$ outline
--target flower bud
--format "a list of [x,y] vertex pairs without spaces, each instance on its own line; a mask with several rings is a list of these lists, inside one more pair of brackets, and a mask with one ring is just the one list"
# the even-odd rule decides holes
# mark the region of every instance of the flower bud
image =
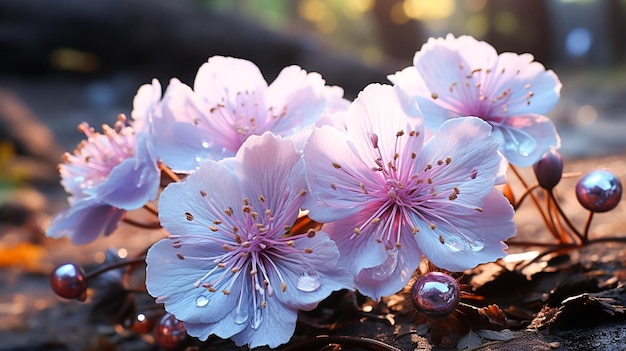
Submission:
[[69,299],[76,299],[82,302],[86,300],[87,280],[85,274],[81,267],[75,264],[68,263],[59,266],[51,273],[50,280],[51,288],[58,296]]
[[184,327],[183,322],[179,320],[173,315],[167,312],[157,323],[154,330],[155,339],[161,347],[167,350],[176,350],[182,348],[187,342],[189,338],[186,330]]
[[563,161],[561,156],[556,149],[551,149],[550,151],[546,152],[538,162],[533,165],[533,170],[540,186],[547,190],[551,190],[558,184],[561,179],[563,171]]
[[619,204],[622,194],[622,185],[619,179],[615,175],[610,172],[602,170],[597,170],[587,174],[580,179],[577,184],[575,190],[578,201],[584,207],[590,211],[595,212],[605,212],[613,209]]

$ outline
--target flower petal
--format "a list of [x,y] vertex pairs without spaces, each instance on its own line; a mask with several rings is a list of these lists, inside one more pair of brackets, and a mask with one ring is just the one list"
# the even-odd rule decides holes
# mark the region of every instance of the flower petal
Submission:
[[[286,268],[281,271],[287,284],[286,291],[275,291],[275,297],[291,308],[301,310],[311,310],[317,306],[320,301],[329,296],[331,292],[343,289],[349,289],[353,287],[352,275],[345,269],[337,263],[339,256],[339,251],[334,243],[325,232],[319,230],[313,238],[305,237],[295,241],[295,247],[301,250],[310,249],[313,253],[293,257],[298,263],[286,260],[282,261],[278,258],[278,266]],[[310,274],[311,279],[318,279],[319,287],[311,291],[299,287],[299,279],[306,274]],[[278,277],[273,276],[271,280],[278,281]]]
[[291,308],[286,306],[276,299],[268,299],[266,307],[260,310],[262,319],[256,330],[249,326],[231,338],[238,347],[247,344],[250,349],[257,347],[266,345],[271,348],[275,348],[282,344],[287,343],[294,334],[297,318],[297,310]]
[[[375,300],[379,300],[381,297],[390,296],[402,290],[407,283],[411,275],[419,265],[422,255],[420,250],[408,225],[403,225],[401,235],[404,239],[400,248],[393,248],[385,250],[387,256],[384,262],[376,266],[362,269],[355,278],[356,286],[360,293],[370,297]],[[383,249],[382,244],[378,248]]]
[[116,207],[126,210],[133,210],[144,206],[147,202],[155,199],[159,190],[160,182],[160,172],[157,166],[157,161],[151,157],[148,149],[147,140],[144,135],[140,135],[138,141],[136,155],[123,161],[111,170],[106,180],[98,186],[85,192],[91,195],[98,198],[103,202]]
[[505,157],[513,164],[522,167],[530,166],[536,163],[547,150],[560,147],[560,138],[552,121],[545,116],[533,114],[528,114],[524,115],[519,115],[505,119],[502,124],[495,125],[494,131],[494,135],[501,139],[501,149]]
[[[162,239],[156,243],[149,249],[146,259],[147,266],[146,271],[146,284],[148,291],[153,297],[157,298],[157,302],[164,303],[167,311],[175,315],[177,319],[192,323],[215,323],[234,310],[237,303],[237,296],[224,294],[219,290],[215,292],[210,292],[202,286],[194,287],[195,282],[206,274],[211,268],[210,261],[205,260],[189,259],[193,257],[204,257],[223,252],[221,245],[184,245],[177,249],[172,246],[172,239]],[[206,303],[198,305],[196,299],[207,299]],[[181,255],[188,258],[179,258],[177,254]]]
[[56,238],[65,237],[69,237],[72,243],[78,245],[88,244],[97,238],[100,234],[109,235],[116,229],[119,221],[126,211],[114,207],[91,198],[83,198],[73,203],[71,207],[58,213],[52,220],[46,232],[47,236]]
[[422,227],[416,238],[419,246],[432,263],[441,268],[451,271],[461,271],[472,268],[479,264],[493,261],[504,256],[506,246],[502,241],[514,236],[516,231],[515,223],[512,219],[514,212],[512,207],[506,198],[498,191],[493,188],[487,197],[481,211],[477,211],[472,215],[449,216],[445,221],[436,222],[436,229],[432,230],[426,227],[418,221],[415,221]]

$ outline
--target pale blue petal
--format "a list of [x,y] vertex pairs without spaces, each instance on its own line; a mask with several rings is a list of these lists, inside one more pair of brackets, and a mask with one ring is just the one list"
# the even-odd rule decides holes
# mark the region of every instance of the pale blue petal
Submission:
[[137,150],[135,157],[126,159],[112,169],[107,178],[104,182],[95,188],[90,189],[86,191],[103,202],[116,207],[127,210],[133,210],[144,206],[147,202],[155,199],[160,185],[160,172],[157,166],[157,161],[151,158],[149,152],[146,137],[140,136],[138,141]]
[[495,134],[501,138],[501,150],[504,156],[513,164],[520,167],[525,167],[530,166],[539,161],[543,154],[551,149],[560,147],[560,138],[552,121],[545,116],[539,115],[529,114],[506,118],[502,124],[495,125],[496,132]]
[[382,297],[390,296],[402,290],[407,283],[412,274],[418,267],[422,257],[422,254],[409,227],[405,225],[402,229],[402,246],[399,248],[394,248],[386,250],[387,256],[385,262],[377,266],[362,269],[355,278],[356,286],[360,293],[370,297],[375,300],[379,300]]
[[491,262],[506,255],[504,251],[506,245],[502,242],[516,234],[516,226],[512,218],[514,213],[513,209],[508,200],[498,191],[493,188],[486,199],[481,211],[477,211],[472,215],[448,216],[445,220],[433,221],[436,226],[434,230],[425,225],[416,218],[415,222],[420,226],[420,232],[416,235],[417,243],[427,258],[438,267],[451,271],[463,271],[484,263]]
[[[191,257],[204,257],[222,253],[221,245],[185,245],[177,249],[172,246],[172,239],[162,239],[150,248],[146,260],[147,265],[146,272],[146,285],[148,292],[160,302],[165,304],[165,309],[176,316],[180,320],[193,323],[215,323],[231,312],[236,307],[238,295],[224,295],[220,289],[215,292],[210,292],[202,286],[194,287],[194,283],[201,278],[216,265],[210,261],[193,259]],[[205,306],[197,306],[196,299],[201,296],[209,300]],[[185,259],[178,258],[177,253],[189,257]],[[221,272],[216,272],[213,276],[207,277],[209,281]]]
[[58,213],[52,220],[46,232],[47,236],[56,238],[69,237],[73,244],[80,245],[89,243],[96,239],[100,234],[109,235],[116,229],[119,222],[125,211],[103,203],[95,199],[85,198],[73,203],[71,207]]

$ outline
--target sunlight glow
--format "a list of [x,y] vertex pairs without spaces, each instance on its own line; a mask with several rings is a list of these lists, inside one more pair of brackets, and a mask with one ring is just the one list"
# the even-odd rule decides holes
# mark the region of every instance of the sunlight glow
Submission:
[[404,11],[408,17],[419,20],[425,20],[444,19],[452,15],[456,7],[456,2],[453,0],[404,0],[403,7]]

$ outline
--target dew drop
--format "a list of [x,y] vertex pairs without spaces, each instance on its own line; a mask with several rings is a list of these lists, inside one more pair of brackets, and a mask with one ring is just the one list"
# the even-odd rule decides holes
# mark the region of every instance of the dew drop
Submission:
[[381,265],[374,267],[363,269],[359,275],[364,274],[369,275],[370,279],[377,280],[384,280],[390,277],[395,271],[397,267],[398,261],[398,249],[392,249],[388,251],[388,257]]
[[445,238],[445,245],[450,248],[453,252],[456,252],[461,251],[467,249],[467,242],[462,238],[458,236],[449,236]]
[[196,297],[195,302],[196,306],[200,307],[204,307],[205,306],[209,303],[209,299],[205,296],[204,295],[200,295]]
[[234,318],[235,323],[239,325],[243,324],[248,320],[249,316],[247,311],[245,310],[239,309],[235,311]]
[[482,250],[484,247],[484,242],[481,240],[480,240],[477,239],[470,242],[469,245],[470,250],[474,251],[475,252]]
[[257,310],[257,311],[250,322],[250,326],[255,330],[259,328],[261,324],[263,319],[261,315],[261,311],[259,310]]
[[205,149],[209,148],[210,145],[209,142],[205,141],[204,140],[201,144],[202,148],[206,148]]
[[506,130],[509,134],[509,139],[505,138],[505,149],[516,152],[525,157],[530,155],[537,148],[537,144],[535,140],[527,133],[521,130],[507,128]]
[[312,272],[305,272],[298,278],[296,286],[298,290],[305,292],[312,292],[318,289],[321,285],[319,274],[314,271]]

